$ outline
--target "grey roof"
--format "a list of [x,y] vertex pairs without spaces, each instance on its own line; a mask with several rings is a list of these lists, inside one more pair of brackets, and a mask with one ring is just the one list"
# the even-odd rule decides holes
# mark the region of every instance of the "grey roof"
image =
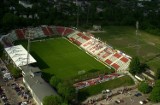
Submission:
[[[23,77],[25,81],[32,91],[42,103],[42,101],[45,96],[55,95],[57,94],[55,90],[45,81],[41,78],[41,75],[28,75],[31,73],[25,73],[27,74],[23,76],[25,77]],[[32,69],[31,70],[36,72],[39,71],[37,72],[41,71],[37,68],[34,69],[33,67],[28,67]],[[30,70],[25,69],[24,72],[29,72]],[[26,68],[25,66],[24,68]]]
[[[39,72],[41,72],[41,70],[37,67],[26,66],[28,65],[20,67],[22,68],[22,69],[25,73],[29,73],[30,71],[34,73]],[[29,69],[29,70],[28,71],[28,69]]]

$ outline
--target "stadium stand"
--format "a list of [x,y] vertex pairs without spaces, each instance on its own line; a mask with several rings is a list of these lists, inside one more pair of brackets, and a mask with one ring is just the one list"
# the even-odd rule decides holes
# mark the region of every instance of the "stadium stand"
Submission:
[[127,57],[122,57],[124,58],[121,58],[121,61],[126,62],[124,63],[128,62],[129,59],[125,58]]
[[50,35],[53,35],[54,33],[51,27],[49,26],[47,26],[47,30],[49,31]]
[[56,27],[56,31],[57,31],[59,35],[63,36],[65,29],[65,27],[59,26]]
[[118,69],[120,66],[117,64],[115,63],[111,65],[115,70],[119,70]]
[[25,39],[25,34],[23,29],[16,29],[15,31],[17,36],[19,40]]
[[113,62],[108,59],[104,61],[109,65]]
[[73,31],[74,33],[74,30],[70,28],[66,27],[64,32],[63,35],[65,36],[72,33]]
[[86,40],[89,40],[90,38],[82,33],[81,32],[77,34],[78,36]]
[[113,55],[117,58],[120,58],[121,56],[121,54],[117,53],[116,53]]
[[42,27],[44,26],[41,27],[44,34],[44,35],[49,36],[52,34],[48,31],[47,27]]
[[10,34],[9,32],[7,35],[10,39],[11,37],[12,42],[16,40],[18,40],[18,38],[16,34],[15,30],[12,30]]
[[[32,28],[33,33],[34,31],[34,36],[31,37],[36,38],[40,38],[57,35],[63,36],[67,36],[68,39],[74,43],[79,46],[87,52],[92,55],[96,58],[101,61],[108,66],[113,68],[117,71],[122,71],[127,69],[130,63],[131,59],[131,57],[125,54],[118,50],[113,49],[112,47],[97,38],[95,38],[93,34],[89,33],[81,32],[77,30],[68,27],[58,26],[52,26],[42,25],[44,26]],[[12,42],[14,42],[16,40],[21,40],[26,38],[25,34],[27,29],[28,30],[30,29],[28,28],[24,28],[22,29],[17,29],[12,31],[8,34],[1,37],[1,43],[5,45],[7,48],[7,46],[11,46],[13,45]]]
[[34,37],[37,38],[46,37],[46,34],[45,36],[41,28],[42,27],[37,27],[35,28],[34,29],[34,34],[35,32]]
[[108,81],[119,77],[120,77],[124,76],[119,74],[113,73],[112,74],[100,76],[96,78],[91,79],[84,81],[79,82],[74,84],[73,86],[78,90],[86,87],[94,85]]
[[6,36],[2,38],[2,42],[1,42],[5,47],[9,47],[13,46],[11,39],[7,36]]

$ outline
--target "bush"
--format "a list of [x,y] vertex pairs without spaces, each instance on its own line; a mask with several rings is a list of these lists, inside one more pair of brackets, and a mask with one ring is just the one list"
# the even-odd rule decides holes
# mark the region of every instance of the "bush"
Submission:
[[62,101],[62,98],[60,96],[56,95],[57,96],[52,95],[50,96],[48,96],[44,97],[43,101],[43,105],[61,105]]
[[21,77],[21,70],[16,68],[14,68],[11,70],[11,74],[12,74],[14,78],[18,78]]
[[147,83],[143,82],[138,86],[138,90],[143,93],[145,94],[150,93],[152,89],[151,86],[150,87]]
[[159,87],[155,87],[155,89],[154,87],[149,97],[150,98],[152,102],[156,102],[156,103],[160,102],[160,88]]
[[76,97],[76,93],[75,88],[67,84],[61,83],[59,83],[57,87],[58,93],[63,97],[65,101],[71,101]]
[[60,79],[55,76],[52,76],[49,82],[50,82],[50,85],[56,88],[57,88],[57,85],[62,81]]

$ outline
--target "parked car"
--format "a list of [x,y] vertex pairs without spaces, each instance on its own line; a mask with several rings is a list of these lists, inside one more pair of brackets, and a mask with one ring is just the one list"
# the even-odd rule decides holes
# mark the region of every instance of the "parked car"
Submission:
[[143,95],[140,93],[136,93],[135,96],[138,97]]

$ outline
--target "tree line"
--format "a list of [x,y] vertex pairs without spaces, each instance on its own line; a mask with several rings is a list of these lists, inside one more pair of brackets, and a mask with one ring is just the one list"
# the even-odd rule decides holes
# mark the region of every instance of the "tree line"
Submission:
[[[127,0],[100,0],[102,1],[96,0],[87,0],[89,1],[78,0],[76,1],[81,1],[82,2],[78,5],[79,4],[74,2],[77,0],[69,0],[70,1],[63,0],[59,1],[49,0],[51,1],[45,0],[24,0],[33,4],[32,8],[26,8],[19,4],[17,0],[5,1],[7,0],[2,0],[0,6],[0,31],[1,33],[5,33],[12,29],[30,26],[47,25],[55,25],[72,26],[76,26],[78,19],[78,26],[83,27],[88,27],[93,25],[94,24],[103,25],[101,26],[112,25],[128,25],[135,26],[135,22],[138,21],[140,22],[140,28],[154,34],[160,35],[160,24],[158,24],[160,21],[159,16],[160,18],[159,6],[160,5],[158,5],[160,1],[156,0],[147,1],[131,0],[133,1]],[[25,15],[27,17],[22,17]],[[28,17],[31,16],[30,18]]]

